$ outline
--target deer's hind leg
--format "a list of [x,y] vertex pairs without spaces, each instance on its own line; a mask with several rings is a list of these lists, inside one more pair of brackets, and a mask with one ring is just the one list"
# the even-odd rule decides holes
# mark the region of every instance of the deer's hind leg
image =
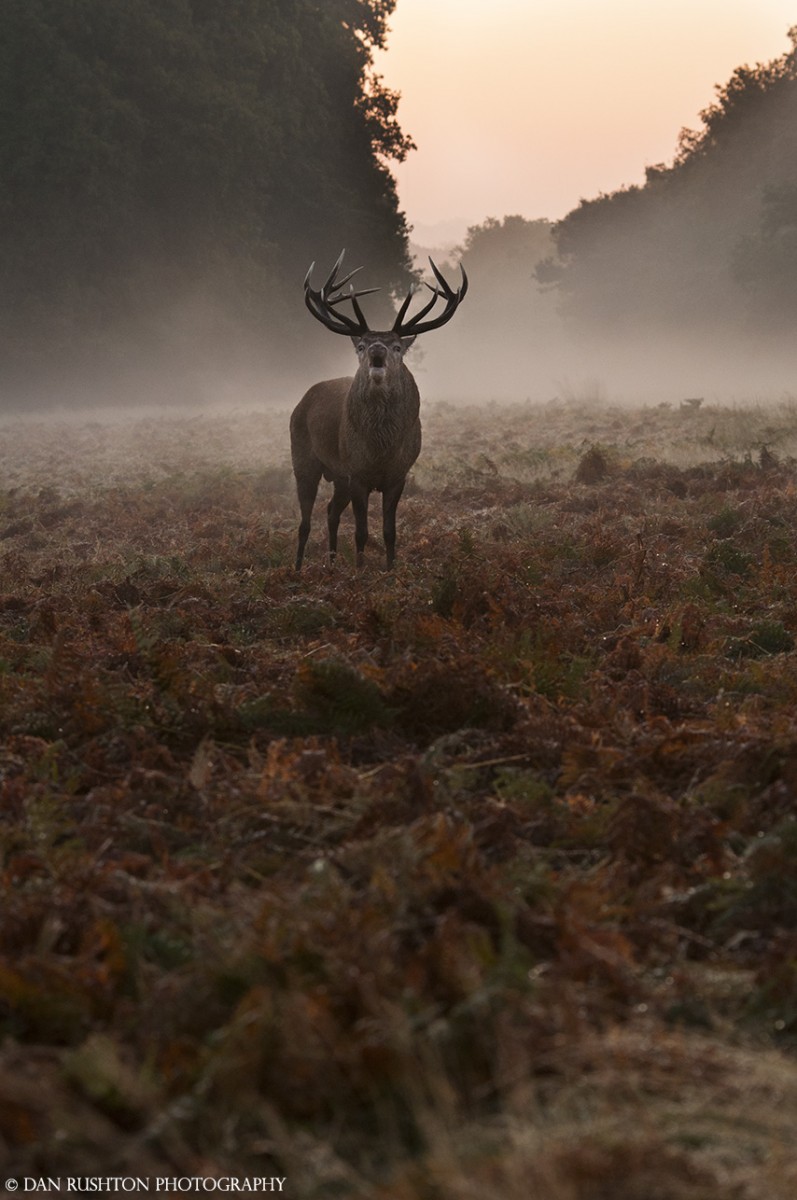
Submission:
[[341,515],[351,501],[351,492],[348,482],[336,478],[334,482],[334,490],[333,495],[327,507],[329,566],[334,563],[337,552],[338,529]]
[[355,534],[356,564],[359,569],[364,566],[364,553],[368,538],[368,512],[369,492],[368,488],[354,481],[351,485],[351,497],[355,520]]
[[301,568],[307,541],[310,533],[312,513],[322,473],[321,463],[304,464],[302,471],[295,471],[298,497],[301,511],[301,519],[298,532],[297,552],[295,566],[297,570]]

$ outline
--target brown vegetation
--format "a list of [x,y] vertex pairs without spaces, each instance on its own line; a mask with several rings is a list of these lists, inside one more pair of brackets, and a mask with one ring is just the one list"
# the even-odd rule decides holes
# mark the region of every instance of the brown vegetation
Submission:
[[767,1197],[795,1194],[792,1119],[797,1093],[797,821],[797,568],[794,410],[719,410],[707,403],[698,411],[562,406],[457,411],[442,405],[424,415],[426,445],[404,508],[409,552],[396,573],[354,569],[347,547],[332,573],[315,557],[300,577],[292,568],[295,512],[284,414],[79,423],[6,423],[0,453],[0,818],[3,892],[0,949],[0,1168],[3,1175],[287,1175],[286,1194],[407,1200]]

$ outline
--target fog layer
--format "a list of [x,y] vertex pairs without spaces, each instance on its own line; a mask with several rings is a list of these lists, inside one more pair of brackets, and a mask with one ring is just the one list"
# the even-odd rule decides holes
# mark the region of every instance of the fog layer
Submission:
[[768,64],[739,68],[703,114],[700,130],[681,132],[673,164],[648,168],[646,184],[584,202],[555,226],[510,217],[471,229],[460,254],[472,278],[472,295],[455,324],[439,335],[423,364],[430,390],[451,396],[542,399],[557,396],[601,396],[630,400],[779,398],[797,392],[797,356],[794,333],[797,322],[797,29],[791,52]]
[[[317,379],[354,371],[350,341],[319,328],[303,307],[302,279],[314,259],[317,287],[345,244],[348,268],[365,267],[357,286],[382,288],[363,302],[372,329],[386,326],[411,281],[408,232],[386,160],[403,158],[412,144],[396,123],[396,98],[372,75],[372,48],[384,44],[391,0],[364,0],[352,24],[347,0],[330,1],[319,18],[253,4],[243,25],[227,22],[221,0],[204,0],[166,12],[144,0],[121,6],[90,0],[80,9],[33,0],[0,13],[0,174],[3,186],[0,408],[115,404],[291,404]],[[648,168],[646,184],[583,202],[557,224],[514,216],[487,220],[447,253],[453,282],[460,259],[472,281],[468,297],[449,325],[419,338],[409,359],[425,398],[470,402],[601,398],[634,402],[783,399],[797,388],[797,48],[771,63],[738,69],[703,115],[701,129],[681,133],[672,164]]]

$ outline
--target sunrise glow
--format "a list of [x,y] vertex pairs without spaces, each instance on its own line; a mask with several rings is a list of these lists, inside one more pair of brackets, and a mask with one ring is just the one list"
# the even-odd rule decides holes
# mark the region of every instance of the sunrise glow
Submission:
[[378,55],[377,68],[389,85],[401,92],[400,121],[419,147],[396,171],[402,204],[412,223],[473,222],[514,212],[530,217],[558,218],[584,199],[643,179],[645,165],[671,160],[680,128],[698,126],[700,110],[712,102],[715,84],[725,82],[737,65],[770,60],[788,49],[787,31],[797,20],[793,0],[600,0],[398,0],[387,51]]

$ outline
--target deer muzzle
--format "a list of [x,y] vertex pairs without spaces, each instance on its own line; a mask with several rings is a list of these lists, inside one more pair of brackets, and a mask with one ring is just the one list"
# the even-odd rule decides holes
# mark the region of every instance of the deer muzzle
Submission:
[[376,383],[381,383],[384,379],[387,367],[387,348],[382,342],[375,342],[370,345],[368,351],[368,358],[369,378]]

